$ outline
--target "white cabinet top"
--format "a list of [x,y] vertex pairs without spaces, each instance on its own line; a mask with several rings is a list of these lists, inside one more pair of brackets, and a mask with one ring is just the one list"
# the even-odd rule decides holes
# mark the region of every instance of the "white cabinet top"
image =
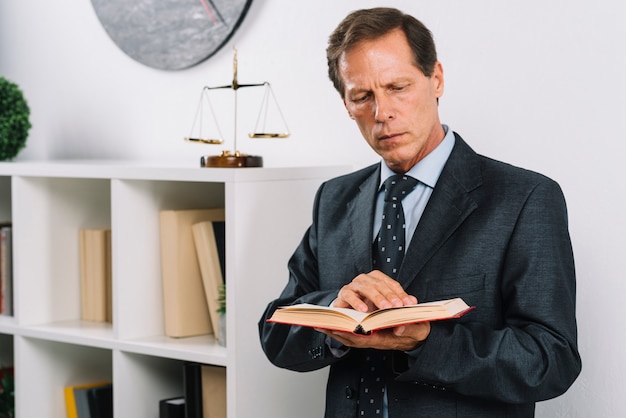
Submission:
[[131,160],[97,160],[47,160],[8,162],[0,162],[0,175],[12,175],[36,177],[52,177],[122,179],[188,181],[217,182],[247,182],[298,179],[318,178],[341,174],[350,171],[350,166],[314,167],[261,167],[239,168],[204,168],[188,163],[151,162]]

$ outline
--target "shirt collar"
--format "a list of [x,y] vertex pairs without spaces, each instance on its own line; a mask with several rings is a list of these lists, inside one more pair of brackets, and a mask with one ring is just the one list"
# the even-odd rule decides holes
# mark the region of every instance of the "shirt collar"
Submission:
[[[418,180],[433,189],[452,150],[455,142],[455,138],[452,130],[446,125],[442,125],[445,132],[445,137],[439,145],[425,157],[412,167],[406,174]],[[382,160],[381,165],[381,175],[379,189],[387,178],[396,174]]]

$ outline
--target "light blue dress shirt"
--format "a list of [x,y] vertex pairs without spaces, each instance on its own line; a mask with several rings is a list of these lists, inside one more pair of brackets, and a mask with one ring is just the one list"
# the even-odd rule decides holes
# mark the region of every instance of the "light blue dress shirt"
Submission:
[[[454,145],[455,140],[454,135],[447,125],[442,125],[446,134],[442,142],[430,153],[409,170],[406,174],[418,180],[418,184],[415,189],[406,196],[402,201],[405,216],[406,230],[406,242],[409,243],[431,195],[437,181],[450,154]],[[372,242],[374,240],[381,226],[384,201],[384,192],[382,188],[384,181],[389,177],[396,174],[383,162],[381,162],[381,177],[375,212]]]

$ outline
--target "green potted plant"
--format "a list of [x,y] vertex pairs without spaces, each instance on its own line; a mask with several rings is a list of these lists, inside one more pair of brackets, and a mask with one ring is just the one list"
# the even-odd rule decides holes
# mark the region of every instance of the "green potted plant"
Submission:
[[219,291],[219,296],[218,300],[219,304],[219,307],[217,311],[219,314],[219,320],[218,343],[223,346],[227,345],[226,344],[226,288],[225,284],[221,284]]
[[28,136],[28,132],[31,127],[29,118],[30,114],[30,109],[19,87],[15,84],[0,76],[0,161],[11,160],[25,147],[26,140]]

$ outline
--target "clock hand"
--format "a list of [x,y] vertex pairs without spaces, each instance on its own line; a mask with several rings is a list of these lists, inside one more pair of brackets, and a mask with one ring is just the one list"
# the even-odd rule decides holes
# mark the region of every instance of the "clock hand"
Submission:
[[[217,7],[215,5],[213,1],[214,0],[200,0],[201,3],[207,13],[212,21],[216,24],[220,22],[225,24],[225,22]],[[209,7],[209,3],[210,5],[212,7]]]

